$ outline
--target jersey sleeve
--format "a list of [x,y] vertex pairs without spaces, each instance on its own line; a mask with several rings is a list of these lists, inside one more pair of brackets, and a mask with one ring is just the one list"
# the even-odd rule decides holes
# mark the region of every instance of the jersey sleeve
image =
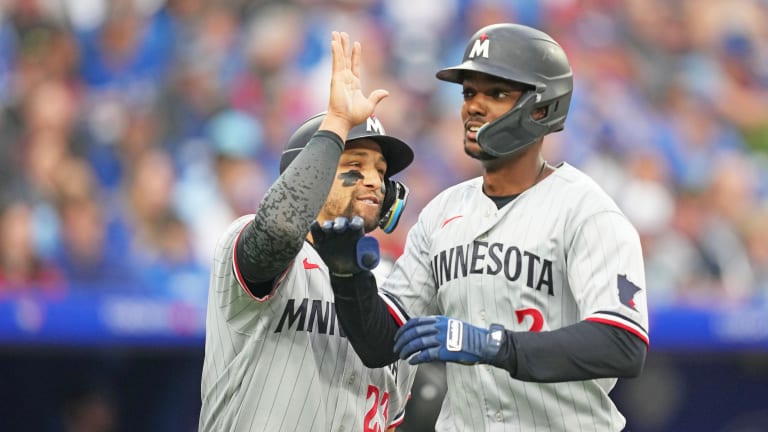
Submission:
[[235,245],[244,228],[253,221],[253,215],[245,215],[234,221],[220,238],[215,251],[213,264],[211,270],[208,307],[216,309],[218,314],[232,327],[243,333],[249,333],[254,314],[260,306],[260,303],[255,301],[245,286],[234,258]]
[[403,254],[397,260],[392,270],[380,288],[383,294],[383,299],[387,304],[395,320],[402,324],[402,320],[408,316],[432,315],[439,314],[436,297],[437,293],[431,267],[430,250],[432,231],[432,206],[428,205],[420,215],[417,222],[408,233]]
[[576,229],[568,251],[568,281],[576,301],[582,314],[581,319],[606,324],[624,329],[641,339],[645,344],[649,345],[647,298],[643,257],[638,233],[625,216],[618,211],[607,210],[595,214],[585,219]]
[[391,406],[388,420],[387,429],[400,426],[405,419],[406,406],[411,397],[411,389],[415,380],[417,366],[410,365],[406,360],[400,360],[396,362],[398,368],[397,379],[398,394],[402,396],[399,401]]

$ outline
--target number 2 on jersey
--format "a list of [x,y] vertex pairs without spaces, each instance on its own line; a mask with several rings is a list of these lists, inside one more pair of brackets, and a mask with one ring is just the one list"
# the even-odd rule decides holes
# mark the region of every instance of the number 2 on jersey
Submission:
[[[386,429],[386,425],[388,414],[389,392],[380,393],[380,389],[373,385],[369,385],[367,393],[367,401],[370,405],[370,407],[367,411],[364,418],[364,432],[384,432]],[[379,424],[379,419],[383,419],[383,424]]]
[[515,311],[518,323],[521,325],[526,317],[531,317],[532,321],[530,326],[528,330],[532,332],[538,332],[542,330],[544,323],[544,318],[542,313],[538,309],[532,308],[528,308],[524,309],[520,309]]

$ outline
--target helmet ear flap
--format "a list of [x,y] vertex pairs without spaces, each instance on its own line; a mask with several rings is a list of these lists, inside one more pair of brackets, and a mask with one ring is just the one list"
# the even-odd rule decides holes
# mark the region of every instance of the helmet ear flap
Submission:
[[381,217],[379,220],[378,226],[387,234],[391,233],[396,227],[402,214],[404,208],[409,194],[409,190],[405,184],[398,181],[394,181],[390,179],[385,179],[385,194],[381,210]]
[[477,132],[477,142],[483,151],[494,157],[504,157],[519,151],[529,146],[547,133],[547,127],[531,118],[539,94],[531,91],[523,94],[517,104],[508,112],[490,122],[483,125]]

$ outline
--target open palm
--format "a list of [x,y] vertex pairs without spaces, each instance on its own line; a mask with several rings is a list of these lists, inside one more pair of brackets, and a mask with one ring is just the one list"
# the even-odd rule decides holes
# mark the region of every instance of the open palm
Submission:
[[387,91],[380,89],[374,90],[370,95],[366,96],[362,92],[360,80],[360,66],[361,46],[359,42],[354,42],[350,51],[350,44],[349,35],[343,32],[332,32],[332,64],[331,91],[328,111],[339,118],[347,120],[350,127],[364,122],[366,118],[372,115],[378,103],[388,95]]

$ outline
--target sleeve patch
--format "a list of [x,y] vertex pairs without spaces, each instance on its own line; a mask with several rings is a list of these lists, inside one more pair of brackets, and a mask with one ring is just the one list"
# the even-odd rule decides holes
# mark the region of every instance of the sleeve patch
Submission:
[[636,311],[636,305],[634,299],[635,294],[641,290],[640,288],[628,279],[626,275],[619,274],[617,277],[617,283],[619,299],[622,304],[631,308]]

